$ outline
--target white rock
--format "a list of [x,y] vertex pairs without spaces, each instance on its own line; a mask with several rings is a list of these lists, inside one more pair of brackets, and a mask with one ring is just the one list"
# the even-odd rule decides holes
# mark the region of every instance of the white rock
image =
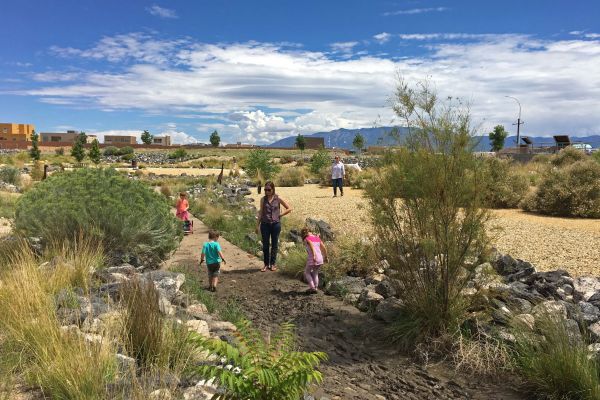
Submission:
[[522,326],[528,328],[532,332],[535,326],[535,318],[533,315],[529,314],[519,314],[514,317],[516,323]]
[[210,337],[210,332],[209,327],[207,322],[202,320],[190,320],[186,322],[186,326],[187,326],[189,330],[197,333],[207,338]]
[[170,400],[173,398],[171,392],[167,389],[160,389],[156,390],[151,393],[150,394],[148,398],[151,400]]
[[195,318],[201,318],[203,315],[208,313],[207,307],[203,304],[201,303],[197,303],[195,304],[189,305],[186,310],[187,313],[191,316]]
[[574,292],[578,294],[582,297],[584,301],[588,301],[590,297],[598,291],[600,291],[600,279],[595,277],[587,276],[582,276],[574,279],[573,284]]
[[210,321],[209,326],[211,331],[227,331],[232,332],[237,331],[237,328],[233,323],[225,321]]
[[567,316],[567,308],[562,302],[550,300],[551,301],[545,301],[535,306],[532,311],[533,316],[537,319],[549,316],[559,316],[566,320]]

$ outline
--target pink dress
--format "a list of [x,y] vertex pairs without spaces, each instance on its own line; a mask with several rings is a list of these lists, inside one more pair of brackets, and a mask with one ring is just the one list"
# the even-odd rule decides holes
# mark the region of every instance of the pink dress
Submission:
[[307,250],[308,254],[307,261],[307,266],[313,267],[314,266],[321,266],[324,262],[323,257],[320,246],[322,240],[318,236],[314,235],[308,235],[305,240],[305,246]]
[[180,199],[177,201],[176,208],[176,215],[180,220],[185,221],[189,220],[189,213],[187,210],[189,206],[188,200],[184,199]]

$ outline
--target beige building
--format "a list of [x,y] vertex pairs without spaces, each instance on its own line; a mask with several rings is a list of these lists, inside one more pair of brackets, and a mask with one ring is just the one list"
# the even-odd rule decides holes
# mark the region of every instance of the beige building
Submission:
[[35,130],[35,126],[31,124],[4,123],[3,123],[0,123],[0,141],[11,141],[15,142],[20,141],[31,141],[31,136]]
[[104,138],[104,144],[137,144],[137,140],[135,136],[127,136],[109,135],[105,135]]
[[162,136],[155,136],[154,135],[152,144],[155,145],[171,146],[171,137],[168,135],[164,135]]
[[[52,132],[44,132],[40,133],[40,139],[42,144],[51,143],[73,143],[80,133],[73,130],[68,130],[70,131],[58,133]],[[86,134],[86,143],[92,143],[98,136],[91,134]]]

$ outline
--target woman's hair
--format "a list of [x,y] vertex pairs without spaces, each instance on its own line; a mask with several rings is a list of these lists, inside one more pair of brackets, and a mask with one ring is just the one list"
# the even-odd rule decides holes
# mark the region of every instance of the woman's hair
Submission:
[[309,235],[310,231],[307,227],[303,227],[300,232],[302,239],[304,239]]
[[265,190],[266,189],[268,185],[272,190],[272,194],[275,194],[275,186],[273,182],[271,181],[267,181],[264,185]]
[[180,192],[179,195],[183,197],[187,197],[187,193],[183,192]]
[[208,238],[211,240],[215,240],[219,238],[220,236],[219,232],[215,230],[209,230],[208,234]]

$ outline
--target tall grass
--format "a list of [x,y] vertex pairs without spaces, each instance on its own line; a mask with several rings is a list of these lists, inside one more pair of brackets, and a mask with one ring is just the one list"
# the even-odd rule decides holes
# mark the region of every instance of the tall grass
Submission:
[[71,334],[61,330],[56,317],[52,293],[66,281],[72,281],[72,269],[58,266],[62,271],[55,275],[54,271],[38,268],[38,262],[27,247],[21,246],[19,254],[10,257],[10,267],[0,271],[0,331],[2,335],[0,342],[0,366],[4,376],[15,378],[17,374],[25,379],[27,383],[37,386],[46,394],[53,398],[78,399],[105,398],[106,383],[113,379],[116,371],[114,354],[116,350],[109,341],[93,344],[87,343],[79,334]]
[[296,278],[302,276],[304,269],[306,265],[307,257],[307,252],[303,245],[297,245],[289,249],[286,257],[281,257],[281,260],[278,265],[281,272],[285,275]]
[[15,194],[0,192],[0,218],[6,218],[10,219],[14,218],[17,200],[19,195]]
[[570,336],[569,331],[562,319],[547,315],[536,320],[536,327],[544,336],[521,332],[518,337],[516,351],[516,364],[518,373],[526,382],[525,388],[536,398],[542,399],[565,400],[600,400],[600,367],[595,359],[590,358],[585,341],[574,341]]

